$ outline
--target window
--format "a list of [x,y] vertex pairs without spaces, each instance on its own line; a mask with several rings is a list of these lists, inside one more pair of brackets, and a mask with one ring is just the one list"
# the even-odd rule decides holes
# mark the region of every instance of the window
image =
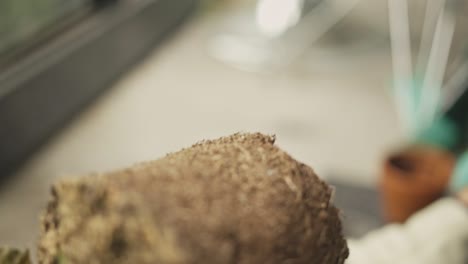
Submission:
[[53,31],[59,29],[73,18],[91,5],[92,0],[0,0],[0,55],[4,55],[32,45],[49,34]]

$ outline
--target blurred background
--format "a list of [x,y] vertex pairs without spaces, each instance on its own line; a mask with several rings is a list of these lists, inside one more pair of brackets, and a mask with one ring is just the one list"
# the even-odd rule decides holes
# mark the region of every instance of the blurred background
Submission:
[[[377,188],[383,161],[388,153],[411,141],[417,131],[408,106],[401,103],[413,99],[401,90],[405,83],[422,82],[433,83],[428,108],[446,111],[464,94],[467,69],[465,59],[467,9],[463,1],[451,3],[448,7],[424,0],[410,1],[406,11],[383,0],[250,0],[237,1],[181,0],[114,0],[102,1],[80,0],[1,0],[0,5],[0,244],[33,248],[38,232],[38,216],[47,201],[50,184],[58,179],[117,169],[142,161],[154,159],[203,139],[214,138],[238,132],[261,132],[277,135],[277,144],[299,160],[308,164],[323,178],[337,187],[337,204],[344,210],[347,235],[358,236],[383,224],[379,205]],[[435,78],[428,80],[423,73],[427,70]],[[431,56],[434,45],[439,50]]]

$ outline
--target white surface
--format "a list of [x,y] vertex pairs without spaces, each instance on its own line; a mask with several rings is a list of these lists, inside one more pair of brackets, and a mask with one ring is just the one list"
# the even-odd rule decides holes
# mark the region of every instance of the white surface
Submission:
[[330,175],[346,180],[367,184],[375,182],[377,169],[383,153],[399,138],[395,115],[386,89],[388,82],[388,58],[379,59],[379,64],[362,57],[333,56],[319,51],[309,53],[306,61],[298,62],[290,71],[271,75],[260,75],[238,71],[210,58],[205,49],[216,28],[217,22],[214,17],[206,17],[192,22],[161,48],[157,50],[124,77],[119,82],[39,151],[17,174],[9,184],[0,189],[0,243],[18,246],[33,246],[37,236],[37,215],[44,206],[50,183],[59,178],[119,168],[141,161],[154,159],[205,138],[213,138],[239,131],[258,131],[277,134],[277,144],[302,161],[312,166],[323,177]]

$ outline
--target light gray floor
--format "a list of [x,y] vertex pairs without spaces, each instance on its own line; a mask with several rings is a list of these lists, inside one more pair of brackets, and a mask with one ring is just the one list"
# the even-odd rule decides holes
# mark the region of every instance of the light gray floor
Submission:
[[277,135],[277,144],[298,159],[311,165],[323,177],[330,175],[341,175],[338,179],[364,185],[372,185],[376,180],[380,160],[389,147],[401,138],[390,96],[387,91],[389,62],[386,56],[363,55],[351,56],[337,55],[327,50],[313,49],[290,69],[273,75],[242,72],[216,61],[208,56],[206,48],[217,27],[219,17],[205,16],[195,20],[173,38],[120,80],[112,89],[97,101],[39,151],[15,176],[13,181],[0,189],[0,244],[8,244],[16,246],[33,246],[37,236],[37,216],[44,206],[51,181],[83,174],[120,168],[139,161],[154,159],[205,138],[213,138],[241,131],[259,131]]

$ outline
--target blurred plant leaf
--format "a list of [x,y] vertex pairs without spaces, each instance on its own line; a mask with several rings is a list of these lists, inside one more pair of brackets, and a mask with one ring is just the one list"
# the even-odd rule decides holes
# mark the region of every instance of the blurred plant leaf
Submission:
[[0,264],[31,264],[29,253],[28,249],[23,251],[17,249],[5,248],[0,248]]
[[64,254],[60,252],[58,256],[56,258],[57,263],[60,264],[66,264],[66,259],[64,255],[62,255]]

